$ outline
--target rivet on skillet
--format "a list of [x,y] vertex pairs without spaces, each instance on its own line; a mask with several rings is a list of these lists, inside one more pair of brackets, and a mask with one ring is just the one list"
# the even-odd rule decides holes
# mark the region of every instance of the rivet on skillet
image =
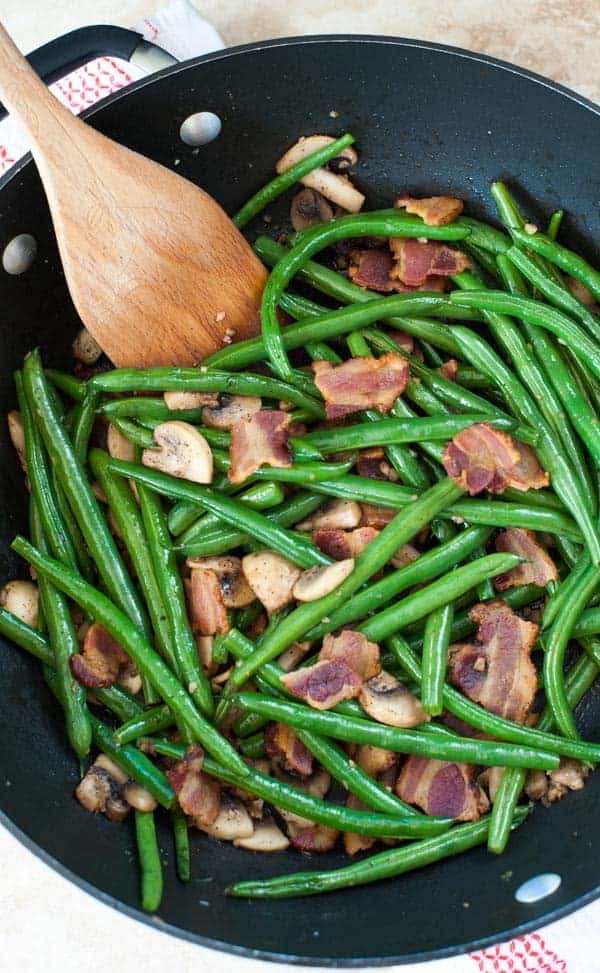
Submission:
[[21,275],[31,266],[34,261],[37,254],[37,243],[35,238],[31,234],[23,233],[14,237],[6,246],[2,255],[2,264],[4,269],[8,274],[15,275]]
[[557,891],[561,884],[561,876],[555,873],[544,873],[533,877],[521,884],[514,894],[515,899],[522,904],[533,904],[543,899]]
[[202,111],[188,116],[183,122],[180,128],[180,137],[182,141],[188,145],[196,147],[208,144],[218,137],[222,127],[222,123],[219,116],[209,111]]

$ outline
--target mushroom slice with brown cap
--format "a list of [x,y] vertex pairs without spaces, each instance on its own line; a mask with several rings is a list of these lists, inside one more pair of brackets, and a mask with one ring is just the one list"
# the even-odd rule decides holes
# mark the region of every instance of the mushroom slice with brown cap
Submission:
[[285,851],[290,845],[289,840],[277,825],[271,816],[267,815],[260,820],[255,821],[253,834],[248,837],[234,839],[233,844],[238,847],[257,852],[276,852]]
[[[338,174],[324,167],[318,167],[300,179],[302,184],[318,192],[348,212],[357,213],[362,207],[366,198],[352,185],[347,176]],[[279,175],[303,159],[334,141],[333,137],[318,135],[300,138],[278,161],[275,168]],[[344,156],[348,161],[349,165],[353,165],[357,159],[355,149],[344,149]]]
[[327,529],[337,529],[350,530],[357,527],[361,523],[362,511],[359,503],[341,499],[336,499],[326,504],[320,511],[298,524],[295,529],[300,530]]
[[106,444],[108,452],[113,458],[129,462],[133,462],[136,457],[136,451],[135,444],[128,439],[113,425],[109,423],[106,433]]
[[72,351],[75,358],[84,364],[89,365],[94,365],[102,355],[102,348],[87,329],[84,326],[78,333],[72,344]]
[[297,566],[276,552],[268,550],[264,550],[247,555],[242,560],[243,573],[251,589],[266,608],[268,613],[272,614],[281,609],[293,599],[293,589],[302,572]]
[[530,771],[526,780],[525,792],[531,800],[540,800],[545,807],[560,800],[570,791],[582,790],[589,772],[589,768],[573,758],[561,758],[559,768],[548,773],[541,771]]
[[221,797],[221,804],[217,815],[210,825],[200,823],[196,817],[193,822],[202,830],[213,837],[222,840],[232,841],[250,838],[254,832],[254,824],[244,804],[239,800],[224,792]]
[[298,232],[316,224],[329,222],[333,217],[333,209],[324,197],[316,190],[306,187],[294,196],[290,210],[290,217],[293,229]]
[[396,569],[400,569],[415,561],[419,558],[420,554],[419,550],[412,545],[407,543],[400,546],[390,560],[391,565]]
[[201,392],[174,390],[170,391],[166,390],[163,394],[164,401],[169,409],[175,411],[184,410],[199,409],[205,406],[213,406],[218,404],[219,397],[217,392]]
[[122,795],[122,788],[124,783],[128,778],[118,766],[101,754],[89,769],[78,785],[75,791],[76,798],[85,809],[92,813],[104,813],[109,820],[115,822],[121,821],[129,814],[130,806]]
[[202,419],[204,424],[209,427],[222,430],[230,430],[234,424],[242,420],[249,420],[254,415],[261,410],[262,400],[257,396],[233,395],[223,393],[218,396],[217,402],[213,405],[202,408]]
[[419,700],[401,683],[388,672],[383,671],[362,686],[359,696],[359,702],[367,714],[373,719],[383,724],[404,728],[410,728],[429,721],[431,717],[423,709]]
[[22,470],[26,475],[28,471],[27,466],[23,424],[21,414],[18,410],[10,410],[7,415],[7,422],[9,434],[11,442],[17,453]]
[[232,555],[222,556],[193,557],[187,558],[187,565],[193,571],[199,568],[213,571],[217,576],[219,583],[223,602],[226,608],[243,608],[251,604],[257,597],[248,584],[243,572],[241,559]]
[[355,563],[353,557],[344,560],[335,562],[329,565],[313,567],[301,573],[293,588],[292,594],[298,601],[307,602],[313,601],[321,598],[335,590],[353,571]]
[[142,463],[149,467],[177,477],[200,483],[211,483],[213,476],[213,456],[207,441],[195,427],[183,421],[174,420],[157,425],[154,430],[154,437],[156,448],[144,449],[142,456]]
[[367,744],[359,745],[353,758],[357,765],[364,771],[371,776],[376,777],[396,768],[398,764],[399,756],[397,753],[383,748]]
[[155,810],[157,806],[157,802],[153,796],[143,787],[135,781],[128,781],[123,787],[122,793],[124,798],[130,806],[139,811],[146,812]]
[[30,581],[22,580],[13,580],[6,583],[0,590],[0,606],[21,620],[32,628],[37,628],[39,604],[39,594],[37,585]]

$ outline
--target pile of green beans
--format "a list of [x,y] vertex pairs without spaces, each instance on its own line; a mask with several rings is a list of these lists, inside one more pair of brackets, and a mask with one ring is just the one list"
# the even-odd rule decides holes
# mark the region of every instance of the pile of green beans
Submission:
[[[45,681],[63,709],[67,737],[78,760],[99,749],[156,799],[158,809],[133,813],[144,910],[160,908],[164,879],[155,818],[166,813],[172,829],[177,877],[190,881],[193,832],[160,761],[181,761],[193,744],[204,750],[203,772],[231,790],[336,831],[405,843],[342,868],[239,882],[228,891],[236,897],[278,898],[314,894],[396,876],[485,843],[498,854],[528,812],[518,805],[529,770],[554,771],[565,757],[590,765],[600,762],[600,744],[579,738],[576,709],[600,673],[600,355],[598,315],[570,291],[564,273],[583,283],[600,302],[600,271],[557,239],[562,230],[562,209],[552,214],[546,234],[531,230],[505,183],[495,182],[490,189],[503,229],[463,215],[445,226],[431,226],[401,208],[345,215],[278,240],[259,235],[253,249],[270,271],[262,299],[260,336],[224,347],[197,366],[100,370],[85,381],[43,365],[39,350],[32,351],[15,377],[30,495],[29,540],[19,534],[11,546],[34,571],[40,593],[37,629],[0,606],[0,634],[40,662]],[[221,558],[230,572],[246,554],[269,550],[283,557],[296,573],[328,571],[334,561],[310,521],[338,502],[355,526],[378,525],[371,541],[353,557],[352,570],[338,586],[310,602],[292,598],[266,620],[259,599],[227,611],[227,625],[212,636],[210,666],[201,665],[199,633],[210,620],[190,613],[187,558]],[[537,603],[539,667],[546,705],[535,725],[521,724],[488,710],[457,688],[448,661],[451,644],[475,639],[471,607],[500,598],[515,612]],[[296,697],[286,683],[282,653],[305,641],[310,645],[296,669],[316,664],[325,637],[349,627],[380,647],[381,662],[419,701],[428,720],[408,729],[376,721],[355,697],[322,711]],[[432,760],[504,769],[490,815],[461,824],[409,805],[352,757],[359,746]],[[380,237],[440,241],[467,253],[472,267],[451,278],[449,293],[410,291],[385,295],[359,286],[317,256],[328,248]],[[294,426],[288,466],[261,465],[242,483],[231,482],[236,438],[201,407],[172,410],[166,391],[260,397],[263,409],[286,409]],[[548,488],[470,495],[446,472],[445,444],[479,422],[529,446],[550,478]],[[311,363],[327,360],[335,369],[351,358],[372,360],[395,353],[409,366],[407,386],[386,411],[368,406],[335,422],[327,421],[329,403],[315,382]],[[134,696],[118,683],[87,691],[72,675],[71,658],[83,648],[73,617],[74,605],[119,642],[142,677],[142,690]],[[287,725],[314,760],[362,809],[313,796],[288,777],[270,776],[259,763],[270,751],[268,723]],[[211,450],[215,472],[209,485],[146,466],[157,426],[172,420],[189,424]],[[498,593],[494,579],[520,566],[519,556],[494,550],[497,530],[533,530],[557,566],[559,578],[545,588],[525,583]],[[279,175],[244,204],[233,220],[240,229],[315,168],[328,165],[355,141],[346,133]],[[132,446],[117,457],[98,447],[98,431],[110,422]],[[380,474],[363,476],[361,450],[380,450]],[[444,724],[445,713],[463,721],[474,733],[461,735]],[[410,354],[396,339],[401,331],[415,342]],[[416,548],[398,568],[404,544]],[[282,327],[282,310],[294,320]]]

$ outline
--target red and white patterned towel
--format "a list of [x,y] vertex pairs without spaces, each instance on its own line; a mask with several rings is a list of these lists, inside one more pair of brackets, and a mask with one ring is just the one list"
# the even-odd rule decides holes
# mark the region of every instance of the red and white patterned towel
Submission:
[[[431,963],[402,967],[404,973],[519,973],[600,973],[600,903],[594,903],[573,915],[540,931],[472,954]],[[187,0],[174,0],[135,28],[148,40],[156,42],[180,61],[222,48],[223,42],[215,30]],[[52,85],[52,91],[61,102],[77,113],[140,77],[143,73],[133,65],[111,57],[102,57],[93,61]],[[0,175],[7,171],[27,150],[27,140],[16,124],[9,118],[0,123]]]

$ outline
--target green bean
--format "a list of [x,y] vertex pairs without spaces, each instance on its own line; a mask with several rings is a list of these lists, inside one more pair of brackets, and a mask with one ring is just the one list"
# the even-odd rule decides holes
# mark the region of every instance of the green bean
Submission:
[[[356,461],[356,456],[350,456],[346,461],[331,463],[325,463],[322,459],[317,462],[299,462],[290,467],[275,467],[265,466],[256,470],[245,480],[245,484],[258,480],[270,480],[305,485],[311,485],[322,480],[332,479],[343,475],[349,471]],[[231,459],[229,454],[213,449],[213,457],[215,468],[221,472],[231,469]]]
[[95,689],[88,698],[88,703],[102,706],[108,709],[120,720],[125,721],[143,712],[143,706],[138,700],[117,683],[105,689]]
[[257,214],[268,206],[284,192],[317,168],[325,165],[336,157],[348,146],[354,143],[354,137],[348,133],[332,141],[299,161],[278,175],[254,194],[243,206],[233,218],[234,224],[240,229],[246,226]]
[[[206,513],[206,509],[200,503],[183,500],[174,504],[168,514],[168,524],[170,532],[175,536],[179,535],[198,519],[199,515]],[[231,483],[225,474],[219,474],[213,478],[212,485],[214,489],[225,494],[234,493],[239,490],[239,486]]]
[[[58,591],[47,578],[40,576],[38,582],[41,609],[48,629],[48,638],[52,651],[52,666],[56,671],[57,683],[64,712],[67,735],[72,748],[79,757],[85,756],[89,751],[92,739],[92,730],[89,712],[86,703],[85,689],[75,680],[70,667],[71,655],[78,654],[80,650],[69,606],[62,593]],[[30,507],[30,527],[32,538],[43,553],[49,553],[36,503],[32,499]]]
[[136,446],[144,449],[151,448],[156,448],[156,443],[154,437],[153,432],[139,423],[121,416],[111,416],[111,423],[122,435]]
[[178,878],[183,882],[189,882],[191,874],[189,835],[187,821],[185,816],[179,807],[173,810],[172,821],[176,860],[176,865]]
[[577,638],[586,637],[592,635],[596,635],[600,633],[600,608],[594,607],[581,613],[573,628],[573,637]]
[[[526,779],[526,772],[522,769],[513,768],[504,770],[492,807],[488,840],[488,850],[500,855],[505,849],[509,838],[511,818]],[[569,704],[573,709],[595,681],[599,670],[595,663],[582,654],[580,658],[572,667],[567,676],[565,687]],[[540,730],[551,730],[554,722],[547,706],[541,715],[537,725]]]
[[[484,817],[478,822],[459,825],[440,837],[426,839],[406,846],[380,852],[365,859],[334,870],[290,873],[268,880],[250,880],[238,882],[228,889],[228,894],[237,897],[266,898],[281,898],[310,895],[363,885],[383,879],[395,877],[464,852],[486,842],[490,818]],[[520,825],[527,815],[527,809],[523,808],[516,811],[512,827]]]
[[471,524],[478,524],[499,527],[520,527],[557,534],[561,534],[581,544],[582,534],[572,519],[559,511],[526,504],[519,504],[493,500],[477,500],[472,498],[455,502],[448,510],[441,513],[441,517],[463,520]]
[[528,250],[532,250],[571,276],[576,278],[584,283],[596,298],[600,301],[600,273],[583,258],[567,248],[562,246],[539,232],[532,234],[516,228],[513,232],[514,239]]
[[548,226],[547,235],[551,240],[555,241],[558,235],[564,216],[564,210],[560,209],[552,213]]
[[[312,821],[338,830],[381,837],[409,838],[441,833],[447,830],[451,823],[451,819],[404,813],[401,807],[395,809],[393,814],[354,810],[341,805],[326,802],[248,766],[248,775],[241,781],[238,776],[207,757],[203,764],[203,771],[229,785],[240,786],[277,807],[282,807]],[[185,753],[185,748],[162,740],[149,740],[149,746],[154,752],[181,759]]]
[[446,605],[432,611],[426,621],[423,643],[422,666],[422,679],[421,700],[424,710],[431,715],[440,715],[443,708],[443,689],[447,664],[448,650],[450,642],[450,634],[454,611],[452,601]]
[[130,578],[81,465],[61,424],[50,395],[38,351],[29,354],[25,360],[23,372],[24,388],[37,424],[52,462],[56,468],[61,485],[78,522],[106,589],[117,604],[121,606],[136,626],[145,631],[147,625],[146,614],[136,590]]
[[[328,345],[323,341],[309,342],[306,347],[307,352],[313,361],[324,360],[334,364],[339,364],[342,360],[338,354]],[[321,314],[323,309],[315,305],[318,309],[317,314]]]
[[[266,510],[280,505],[285,499],[285,493],[282,487],[278,483],[266,481],[252,485],[239,494],[238,499],[253,509],[260,510]],[[186,544],[202,537],[208,530],[218,528],[222,525],[222,521],[215,513],[207,513],[200,517],[179,535],[178,544]]]
[[249,692],[243,692],[232,698],[235,704],[300,730],[312,730],[318,734],[351,743],[372,745],[402,753],[414,754],[434,759],[472,763],[484,766],[511,766],[544,769],[557,769],[560,759],[554,754],[534,747],[446,735],[430,734],[417,730],[406,730],[332,712],[315,710],[292,702]]
[[[213,392],[226,394],[256,396],[289,402],[308,411],[314,418],[323,418],[324,412],[322,404],[294,386],[271,377],[253,373],[239,374],[208,369],[204,363],[201,367],[162,367],[143,369],[117,369],[94,376],[90,381],[90,387],[105,392],[142,392],[170,390],[177,391]],[[201,417],[202,409],[181,413],[169,409],[165,401],[143,397],[110,401],[104,404],[101,411],[106,415],[145,416],[162,419],[190,417],[189,421],[198,421]]]
[[430,580],[443,572],[460,563],[490,536],[491,531],[487,528],[475,527],[453,536],[445,543],[422,554],[419,558],[359,591],[347,602],[330,614],[327,622],[323,621],[305,635],[308,640],[319,640],[323,635],[377,610],[407,589]]
[[139,737],[151,735],[169,727],[174,723],[173,716],[168,706],[160,705],[136,714],[120,726],[113,734],[113,739],[118,746],[137,740]]
[[[505,184],[501,182],[494,182],[491,186],[491,193],[496,203],[500,215],[514,242],[516,230],[524,231],[526,223],[514,198]],[[548,276],[552,277],[557,285],[565,287],[560,272],[550,263],[543,258],[536,255],[535,260],[540,270]],[[537,298],[538,294],[534,287],[533,296]]]
[[76,556],[77,563],[80,571],[86,579],[92,582],[96,574],[95,569],[77,520],[70,507],[58,478],[56,468],[52,466],[49,471],[56,500],[56,506],[71,540]]
[[53,369],[45,369],[46,376],[54,388],[65,393],[76,402],[82,402],[86,393],[86,383],[73,375]]
[[54,666],[54,654],[47,640],[42,633],[32,628],[15,615],[3,608],[0,608],[0,634],[7,638],[47,665]]
[[554,623],[545,640],[545,649],[543,665],[544,688],[548,704],[558,728],[564,736],[574,738],[578,737],[571,708],[566,695],[563,674],[563,668],[566,648],[576,622],[587,602],[600,583],[600,573],[595,566],[589,565],[579,579],[579,583],[568,602],[563,605],[561,615]]
[[35,567],[38,572],[48,577],[54,585],[92,614],[123,647],[133,660],[140,672],[148,678],[171,709],[175,717],[191,730],[194,737],[211,753],[216,754],[224,764],[233,768],[243,776],[247,768],[226,740],[197,711],[191,698],[149,643],[124,612],[118,608],[105,596],[63,565],[38,551],[22,537],[17,537],[13,543],[13,549]]
[[[518,724],[499,716],[484,709],[450,686],[445,684],[443,692],[444,707],[455,716],[484,733],[502,740],[520,745],[538,747],[551,753],[572,757],[579,760],[597,762],[600,758],[600,744],[557,736],[537,728],[532,728]],[[387,644],[400,664],[415,682],[420,683],[422,677],[420,664],[417,657],[406,641],[400,635],[394,635],[387,639]]]
[[[251,543],[251,537],[242,531],[238,531],[223,525],[219,530],[214,531],[202,538],[185,545],[176,546],[176,553],[188,556],[205,556],[223,553],[233,548]],[[289,527],[314,513],[324,502],[323,497],[304,491],[299,491],[267,515],[273,523],[285,527]],[[316,491],[318,486],[314,485],[312,489]]]
[[598,321],[596,316],[562,284],[556,283],[554,279],[543,271],[534,260],[518,247],[514,246],[507,251],[506,256],[544,297],[553,305],[580,321],[593,337],[598,337]]
[[80,405],[77,419],[73,427],[72,433],[73,449],[81,464],[85,464],[88,450],[89,441],[95,419],[100,397],[99,393],[92,390],[87,392]]
[[451,479],[447,478],[426,491],[420,498],[396,516],[355,560],[354,570],[333,592],[315,601],[306,603],[297,608],[279,623],[276,630],[264,635],[261,644],[252,658],[237,668],[230,678],[225,691],[229,691],[240,686],[265,663],[276,657],[293,641],[300,640],[303,635],[351,598],[368,579],[388,562],[400,545],[408,541],[441,510],[463,492]]
[[156,912],[160,906],[163,890],[163,884],[162,865],[158,845],[154,820],[154,813],[150,811],[141,811],[135,810],[135,826],[136,840],[141,873],[141,896],[142,908],[149,912]]
[[484,271],[492,281],[499,282],[499,274],[497,264],[497,257],[502,255],[482,248],[465,241],[461,246],[464,251],[470,256],[475,263],[476,267]]
[[395,508],[403,507],[417,499],[419,495],[410,487],[388,481],[376,480],[352,474],[347,474],[334,480],[325,480],[309,484],[311,491],[339,498]]
[[265,740],[263,731],[259,731],[249,736],[239,742],[239,748],[241,753],[246,757],[250,759],[258,759],[264,756],[264,744]]
[[362,632],[372,641],[379,642],[414,621],[446,605],[474,587],[484,578],[500,574],[518,565],[521,560],[513,555],[491,554],[452,570],[423,588],[416,591],[374,615],[358,626],[358,631]]

